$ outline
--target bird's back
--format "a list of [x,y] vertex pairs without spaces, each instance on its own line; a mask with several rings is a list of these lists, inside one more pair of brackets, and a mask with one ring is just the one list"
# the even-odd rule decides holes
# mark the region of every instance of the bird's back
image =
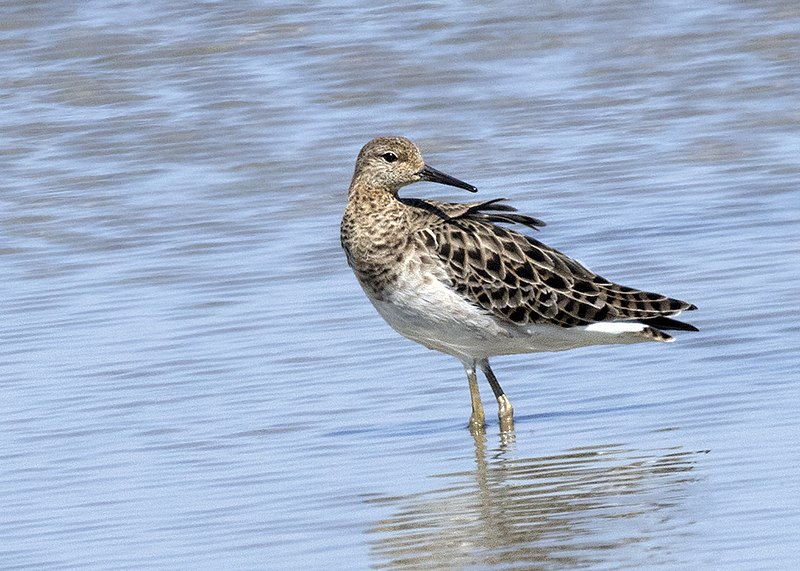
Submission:
[[659,294],[630,288],[605,279],[559,251],[542,243],[528,235],[498,224],[515,224],[535,228],[544,224],[537,219],[517,213],[514,208],[496,200],[479,203],[455,204],[415,199],[399,199],[408,207],[410,224],[416,225],[412,234],[416,249],[431,253],[443,266],[450,279],[450,287],[472,303],[497,317],[518,325],[546,324],[569,328],[600,323],[637,322],[649,326],[648,335],[661,340],[671,339],[659,329],[697,330],[692,326],[670,318],[682,311],[694,309],[692,304]]

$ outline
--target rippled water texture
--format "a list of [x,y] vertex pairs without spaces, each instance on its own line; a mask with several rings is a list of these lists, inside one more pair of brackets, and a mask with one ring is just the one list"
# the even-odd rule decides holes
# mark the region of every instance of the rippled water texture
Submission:
[[[0,566],[4,569],[707,569],[788,569],[796,565],[800,524],[797,297],[800,262],[800,73],[800,10],[793,2],[547,3],[206,3],[5,2],[0,9],[0,314]],[[403,134],[418,142],[431,165],[478,186],[482,198],[508,197],[519,209],[548,221],[539,237],[616,281],[693,301],[701,309],[690,317],[702,332],[679,335],[678,342],[499,358],[493,366],[517,411],[516,433],[500,436],[493,415],[485,436],[472,437],[466,428],[470,400],[460,363],[400,338],[376,316],[348,269],[338,243],[338,226],[356,153],[373,135]],[[467,199],[455,189],[419,184],[404,194],[452,200]]]

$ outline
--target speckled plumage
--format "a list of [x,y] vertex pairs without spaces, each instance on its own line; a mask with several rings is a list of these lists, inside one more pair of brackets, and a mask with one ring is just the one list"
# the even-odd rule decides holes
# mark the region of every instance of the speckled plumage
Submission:
[[686,302],[616,284],[596,274],[564,254],[523,233],[499,224],[536,228],[545,224],[539,220],[519,213],[500,199],[468,203],[449,203],[397,197],[399,188],[423,179],[475,191],[475,187],[426,166],[416,146],[402,137],[381,137],[368,142],[358,156],[341,227],[341,240],[349,263],[368,297],[388,323],[403,335],[426,346],[459,357],[469,378],[473,409],[471,426],[482,426],[484,418],[475,380],[475,366],[482,368],[499,402],[501,429],[511,429],[512,408],[487,363],[492,355],[564,350],[585,345],[673,340],[663,329],[697,330],[692,326],[671,318],[696,307]]

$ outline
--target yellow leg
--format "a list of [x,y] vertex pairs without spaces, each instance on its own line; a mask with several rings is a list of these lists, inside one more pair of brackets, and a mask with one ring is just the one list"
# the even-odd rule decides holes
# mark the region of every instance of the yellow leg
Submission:
[[501,432],[507,432],[513,430],[513,408],[508,398],[502,389],[496,377],[490,367],[488,360],[484,359],[478,363],[481,369],[485,375],[490,385],[497,400],[498,406],[498,417]]
[[470,417],[469,424],[471,430],[484,430],[486,426],[484,409],[481,401],[475,367],[475,362],[470,363],[464,363],[464,367],[468,378],[471,402],[472,412]]

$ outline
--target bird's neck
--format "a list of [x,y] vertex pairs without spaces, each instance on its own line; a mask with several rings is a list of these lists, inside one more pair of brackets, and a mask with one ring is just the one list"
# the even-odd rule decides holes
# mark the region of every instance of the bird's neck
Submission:
[[410,234],[407,207],[389,192],[371,187],[362,187],[353,184],[350,189],[349,198],[341,226],[341,241],[349,262],[362,284],[367,288],[367,281],[376,283],[391,279],[392,268],[397,265],[398,258],[404,251],[410,238]]

